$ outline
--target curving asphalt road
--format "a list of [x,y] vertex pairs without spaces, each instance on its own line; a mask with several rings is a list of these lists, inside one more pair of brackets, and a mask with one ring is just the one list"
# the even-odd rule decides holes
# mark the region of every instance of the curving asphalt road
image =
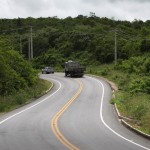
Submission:
[[56,74],[42,75],[41,74],[41,78],[44,78],[53,82],[54,86],[50,92],[33,102],[25,106],[8,113],[0,116],[0,150],[64,150],[69,149],[92,150],[150,150],[150,141],[132,132],[121,125],[119,121],[114,112],[113,108],[109,102],[111,98],[112,94],[111,88],[105,81],[85,76],[82,78],[74,78],[64,77],[64,73],[54,73]]

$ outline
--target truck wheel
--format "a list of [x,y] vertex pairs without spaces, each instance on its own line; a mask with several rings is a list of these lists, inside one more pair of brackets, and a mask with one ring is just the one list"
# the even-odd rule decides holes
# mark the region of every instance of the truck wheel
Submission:
[[65,72],[65,76],[66,78],[68,74]]

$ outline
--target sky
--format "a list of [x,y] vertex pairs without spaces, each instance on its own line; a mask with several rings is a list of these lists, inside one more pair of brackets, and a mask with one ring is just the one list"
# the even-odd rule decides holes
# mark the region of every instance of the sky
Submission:
[[0,5],[0,18],[24,18],[31,17],[35,18],[44,17],[55,17],[53,16],[60,18],[73,17],[73,18],[78,16],[79,15],[90,16],[90,12],[94,12],[97,17],[106,17],[111,19],[120,20],[126,20],[130,21],[139,20],[144,20],[142,21],[150,20],[150,0],[1,0]]

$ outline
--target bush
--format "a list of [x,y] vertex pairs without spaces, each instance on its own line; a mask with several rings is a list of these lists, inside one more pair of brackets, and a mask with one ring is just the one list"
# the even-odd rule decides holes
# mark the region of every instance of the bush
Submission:
[[141,104],[141,105],[136,106],[135,110],[133,112],[134,116],[136,120],[141,120],[141,119],[147,112],[147,110],[145,106],[143,105],[145,104]]
[[37,79],[37,72],[34,70],[30,64],[30,63],[23,59],[23,57],[17,52],[12,50],[4,51],[0,49],[0,77],[1,75],[0,82],[0,94],[3,95],[7,95],[19,90],[19,89],[23,89],[34,84],[36,84],[35,83]]
[[142,77],[144,78],[133,79],[130,84],[129,87],[129,91],[130,89],[131,93],[138,93],[138,92],[150,94],[150,77]]
[[140,75],[149,75],[150,73],[150,57],[148,57],[149,55],[148,53],[147,55],[135,57],[131,57],[129,60],[121,61],[121,59],[117,65],[116,64],[116,69],[124,71],[124,72],[133,73]]

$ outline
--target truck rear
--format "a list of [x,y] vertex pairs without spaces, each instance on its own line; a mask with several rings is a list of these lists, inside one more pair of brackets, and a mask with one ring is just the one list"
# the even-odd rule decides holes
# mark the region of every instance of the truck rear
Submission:
[[78,62],[72,61],[67,61],[69,62],[65,62],[65,76],[69,76],[73,77],[77,76],[78,77],[82,77],[83,76],[85,71],[85,67],[81,66]]

